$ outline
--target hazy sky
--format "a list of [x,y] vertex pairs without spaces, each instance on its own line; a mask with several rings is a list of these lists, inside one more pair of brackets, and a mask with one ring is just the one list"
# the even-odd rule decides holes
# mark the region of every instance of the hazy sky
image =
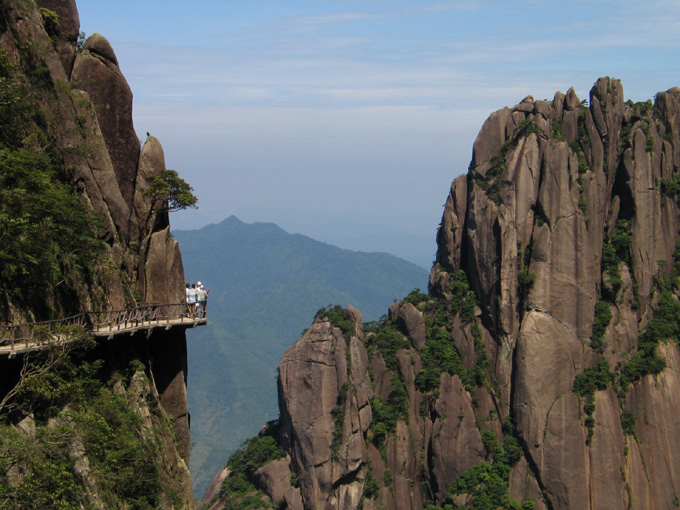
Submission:
[[274,0],[270,1],[196,0],[181,2],[173,0],[77,0],[82,30],[88,35],[98,31],[110,41],[134,94],[135,127],[140,139],[147,130],[163,142],[167,163],[195,187],[200,209],[172,214],[173,228],[189,229],[220,221],[232,213],[245,221],[273,221],[288,230],[353,249],[391,251],[428,265],[434,253],[434,237],[451,180],[468,169],[473,142],[484,120],[497,109],[518,104],[527,94],[545,100],[573,86],[582,100],[600,75],[622,79],[626,99],[641,100],[680,84],[680,4],[677,0],[505,1]]

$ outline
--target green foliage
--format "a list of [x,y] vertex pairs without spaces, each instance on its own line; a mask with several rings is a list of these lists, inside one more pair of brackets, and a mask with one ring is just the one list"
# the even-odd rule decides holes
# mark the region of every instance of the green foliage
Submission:
[[[61,427],[51,429],[47,427],[38,427],[34,436],[30,438],[11,426],[0,425],[0,498],[3,502],[3,508],[34,510],[45,509],[76,510],[83,507],[84,501],[82,480],[74,470],[68,451],[69,443],[73,436],[73,429]],[[17,481],[9,482],[7,475],[11,466],[15,469],[20,466],[24,472],[23,476]]]
[[518,254],[517,258],[518,270],[518,296],[523,304],[526,300],[534,283],[536,275],[529,272],[529,266],[531,258],[531,243],[524,252],[521,248],[521,243],[518,243]]
[[[45,326],[37,326],[34,331],[35,336],[43,345],[43,349],[27,354],[27,365],[16,387],[9,392],[10,398],[5,406],[0,406],[0,411],[19,411],[26,415],[32,415],[41,423],[57,415],[66,404],[76,399],[84,398],[83,391],[88,389],[89,369],[90,365],[86,363],[80,365],[83,354],[94,345],[94,340],[90,334],[80,326],[70,326],[51,331]],[[70,339],[64,343],[60,339]]]
[[346,381],[339,390],[336,405],[331,411],[331,414],[334,419],[335,426],[332,437],[331,448],[331,452],[334,457],[337,454],[341,445],[344,416],[344,407],[348,391],[349,391],[349,385]]
[[648,152],[652,152],[654,149],[654,138],[652,135],[648,135],[646,139],[646,143],[645,150]]
[[159,472],[153,462],[148,461],[156,455],[160,446],[152,440],[144,440],[140,433],[144,424],[139,416],[131,412],[128,400],[125,395],[102,389],[97,396],[80,411],[73,412],[71,416],[83,431],[83,443],[86,450],[90,452],[90,458],[109,507],[115,507],[121,502],[134,501],[134,507],[151,510],[158,507],[162,490]]
[[562,131],[562,127],[561,122],[555,122],[553,125],[553,138],[558,141],[566,141],[566,139]]
[[350,338],[356,334],[355,326],[348,318],[346,310],[339,305],[333,306],[329,305],[318,310],[315,315],[315,319],[323,319],[327,320],[335,327],[340,329],[346,338]]
[[643,332],[638,339],[638,351],[622,365],[620,380],[621,391],[625,392],[629,384],[646,375],[660,373],[665,367],[665,360],[656,355],[656,348],[659,342],[671,340],[680,343],[680,305],[668,287],[661,291],[657,307],[652,318]]
[[267,463],[277,459],[282,458],[285,454],[278,445],[273,435],[264,435],[251,438],[246,441],[243,446],[232,455],[227,463],[228,468],[234,473],[240,473],[250,478],[255,471]]
[[421,352],[422,368],[415,379],[416,387],[421,391],[426,392],[434,389],[438,387],[440,383],[440,378],[442,373],[447,373],[451,375],[457,375],[463,378],[465,371],[459,354],[455,347],[451,334],[445,329],[435,326],[428,327],[426,343]]
[[574,382],[573,392],[582,397],[586,397],[590,395],[594,395],[595,391],[606,389],[614,380],[614,373],[611,371],[607,362],[604,360],[593,366],[586,368],[582,373],[577,375]]
[[595,408],[595,392],[604,390],[615,381],[616,374],[611,371],[607,362],[604,359],[597,364],[587,368],[580,374],[576,376],[572,392],[585,399],[584,410],[586,417],[584,423],[588,431],[586,440],[586,444],[591,444],[595,422],[593,416]]
[[396,355],[398,351],[410,347],[409,343],[401,333],[392,325],[388,323],[384,323],[383,325],[379,326],[375,334],[369,337],[366,341],[367,350],[371,353],[378,352],[384,361],[388,369],[395,372],[397,371],[397,364]]
[[614,249],[617,259],[630,265],[631,236],[629,232],[630,228],[630,220],[618,220],[616,224],[610,240],[610,242]]
[[595,313],[593,323],[593,330],[591,338],[591,347],[596,350],[600,351],[604,348],[603,337],[612,318],[611,308],[608,302],[602,300],[598,300],[595,306]]
[[77,55],[83,51],[84,47],[87,37],[85,32],[84,31],[80,31],[78,35],[75,47]]
[[414,288],[402,301],[406,303],[410,303],[417,307],[421,303],[430,299],[429,295],[421,292],[419,288]]
[[[0,499],[6,508],[39,509],[45,508],[70,509],[90,508],[93,502],[88,499],[89,483],[83,480],[75,464],[73,444],[82,444],[81,455],[88,461],[90,475],[102,504],[108,508],[130,508],[149,510],[159,507],[163,486],[156,461],[161,455],[156,432],[170,434],[170,425],[158,407],[150,407],[159,431],[149,430],[130,403],[137,400],[137,395],[130,395],[123,389],[124,381],[101,360],[87,361],[81,357],[88,351],[79,351],[60,358],[41,373],[34,373],[22,381],[19,397],[23,402],[16,408],[32,412],[36,419],[35,434],[25,434],[10,425],[0,425],[0,481]],[[11,483],[7,466],[15,466]]]
[[409,419],[409,403],[405,385],[403,381],[397,374],[393,374],[390,385],[390,391],[386,401],[379,396],[374,397],[371,401],[372,416],[371,429],[372,435],[371,440],[384,457],[384,447],[387,435],[395,432],[397,421],[401,418],[407,422]]
[[154,204],[161,202],[161,211],[173,212],[190,208],[197,208],[198,199],[193,193],[193,187],[180,177],[175,170],[166,169],[159,172],[159,174],[150,179],[149,185],[144,194],[152,198],[152,210]]
[[669,279],[669,285],[672,291],[676,291],[680,286],[680,239],[675,245],[673,255],[673,265],[671,269],[671,273]]
[[631,223],[627,220],[618,220],[616,224],[613,232],[608,242],[603,245],[602,257],[601,264],[603,273],[609,276],[607,283],[612,286],[614,294],[613,298],[618,292],[623,282],[619,270],[619,263],[623,262],[630,266],[630,257],[631,237],[629,231]]
[[[416,387],[421,391],[426,392],[434,390],[439,386],[442,372],[459,376],[467,389],[471,391],[475,386],[482,386],[486,379],[486,372],[489,365],[484,344],[481,338],[481,331],[475,320],[475,312],[477,305],[476,295],[468,283],[466,273],[461,270],[451,280],[444,292],[450,295],[450,299],[436,303],[431,309],[427,330],[426,342],[421,352],[422,367],[416,378]],[[477,359],[476,364],[469,370],[465,369],[454,343],[451,331],[452,325],[450,318],[458,314],[463,324],[470,326],[470,331],[473,337]]]
[[668,196],[676,199],[676,203],[680,206],[680,174],[676,174],[669,180],[663,178],[658,181],[660,189],[661,196],[664,197]]
[[39,11],[42,17],[45,30],[50,37],[56,37],[59,25],[59,17],[57,13],[51,10],[44,8],[40,8]]
[[[220,489],[219,497],[227,497],[224,508],[229,510],[252,509],[269,509],[273,506],[267,501],[262,492],[258,491],[250,481],[254,472],[264,465],[285,455],[278,445],[275,438],[268,434],[251,438],[245,442],[243,446],[232,455],[227,464],[231,474],[224,481]],[[275,432],[275,427],[270,432]]]
[[0,132],[0,286],[5,301],[32,308],[39,316],[42,312],[41,306],[52,292],[69,293],[77,281],[88,281],[95,263],[103,254],[104,245],[100,238],[105,230],[103,219],[85,205],[70,176],[65,171],[59,154],[55,152],[48,136],[36,120],[40,113],[40,106],[31,102],[35,94],[28,93],[22,82],[22,76],[13,68],[5,51],[0,51],[0,122],[4,128]]
[[533,123],[531,119],[524,119],[517,127],[512,135],[502,146],[500,152],[489,160],[491,166],[483,177],[477,173],[473,173],[474,182],[484,190],[488,198],[498,205],[500,202],[500,186],[502,174],[505,169],[505,162],[508,152],[518,145],[520,139],[527,137],[534,133],[545,136],[544,131]]
[[366,475],[364,481],[363,497],[368,499],[372,499],[376,497],[379,493],[380,485],[376,479],[373,474],[372,464],[369,458],[367,464]]
[[450,302],[451,310],[453,315],[458,314],[464,324],[469,324],[473,322],[475,317],[475,310],[477,306],[477,299],[475,294],[468,282],[466,273],[461,269],[456,275],[451,285],[447,290],[452,296]]
[[635,424],[637,420],[637,416],[635,412],[625,409],[622,413],[620,418],[622,429],[625,434],[629,434],[637,437],[635,429]]
[[451,493],[455,495],[462,494],[467,494],[473,497],[471,504],[467,508],[470,510],[495,510],[498,508],[509,508],[510,500],[508,492],[508,484],[501,474],[495,471],[493,466],[486,462],[482,462],[468,469],[460,477],[450,488]]
[[482,431],[482,438],[489,459],[466,470],[450,487],[443,508],[448,510],[454,508],[453,503],[455,497],[459,495],[467,495],[471,500],[470,504],[459,508],[464,508],[468,510],[495,510],[499,509],[510,510],[527,510],[535,508],[534,502],[527,501],[522,504],[510,499],[509,492],[509,479],[510,471],[523,454],[522,450],[514,435],[514,427],[508,417],[504,423],[504,430],[505,438],[502,443],[497,440],[494,434],[488,431]]

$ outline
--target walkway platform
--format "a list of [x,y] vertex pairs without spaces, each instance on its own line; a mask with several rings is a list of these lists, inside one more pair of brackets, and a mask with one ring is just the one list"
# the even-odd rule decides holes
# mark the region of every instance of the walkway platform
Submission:
[[83,312],[75,316],[60,320],[39,322],[16,325],[0,325],[0,357],[12,357],[19,353],[43,349],[54,341],[60,344],[68,343],[68,336],[63,330],[70,326],[79,326],[84,328],[95,337],[111,339],[120,335],[132,335],[140,331],[147,331],[148,336],[156,329],[169,330],[175,328],[191,328],[207,325],[207,302],[203,301],[198,310],[191,309],[193,313],[189,314],[186,303],[161,304],[153,303],[122,310],[98,312]]

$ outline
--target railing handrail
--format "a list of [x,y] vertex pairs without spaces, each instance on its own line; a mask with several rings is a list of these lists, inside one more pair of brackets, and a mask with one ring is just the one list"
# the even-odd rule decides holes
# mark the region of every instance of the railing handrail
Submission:
[[61,319],[31,322],[13,325],[0,325],[0,347],[10,345],[13,352],[16,342],[25,343],[27,348],[30,343],[35,343],[34,331],[36,327],[46,326],[50,334],[63,326],[78,325],[88,328],[94,333],[108,333],[113,334],[141,328],[168,325],[173,321],[192,323],[203,322],[207,317],[207,300],[198,302],[192,311],[186,301],[175,303],[145,303],[137,306],[119,310],[85,311],[75,315]]

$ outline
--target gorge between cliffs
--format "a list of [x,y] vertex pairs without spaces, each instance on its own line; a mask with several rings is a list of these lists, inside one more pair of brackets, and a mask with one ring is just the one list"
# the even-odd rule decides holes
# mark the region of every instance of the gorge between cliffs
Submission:
[[680,168],[680,88],[657,94],[654,102],[626,103],[620,81],[601,77],[583,102],[572,90],[543,102],[530,97],[490,115],[477,137],[468,173],[453,180],[437,235],[438,249],[430,278],[428,295],[416,291],[390,307],[386,320],[362,325],[361,313],[353,308],[321,308],[313,324],[281,358],[278,382],[280,416],[234,456],[221,476],[222,488],[206,495],[206,508],[238,508],[258,489],[270,502],[297,509],[494,509],[677,508],[678,502],[680,428],[676,417],[680,399],[680,343],[678,175]]
[[[330,305],[319,310],[310,327],[280,358],[277,383],[280,415],[233,455],[199,504],[194,503],[188,466],[190,442],[187,402],[187,348],[184,328],[150,328],[117,338],[95,339],[83,327],[44,336],[45,354],[4,355],[0,361],[0,508],[280,509],[301,510],[452,510],[674,509],[680,506],[680,227],[680,87],[658,93],[652,102],[626,102],[620,80],[600,77],[584,101],[572,89],[549,100],[526,99],[489,115],[476,140],[468,172],[452,181],[437,234],[437,252],[426,293],[416,290],[390,306],[383,320],[365,323],[359,309]],[[97,33],[81,41],[78,13],[73,0],[0,1],[0,218],[2,222],[0,313],[3,327],[66,317],[87,310],[131,309],[142,303],[178,303],[184,298],[184,272],[179,244],[170,233],[168,205],[148,194],[153,183],[167,170],[161,142],[149,135],[141,148],[132,124],[132,94],[109,42]],[[61,334],[74,338],[73,348],[60,348]]]

